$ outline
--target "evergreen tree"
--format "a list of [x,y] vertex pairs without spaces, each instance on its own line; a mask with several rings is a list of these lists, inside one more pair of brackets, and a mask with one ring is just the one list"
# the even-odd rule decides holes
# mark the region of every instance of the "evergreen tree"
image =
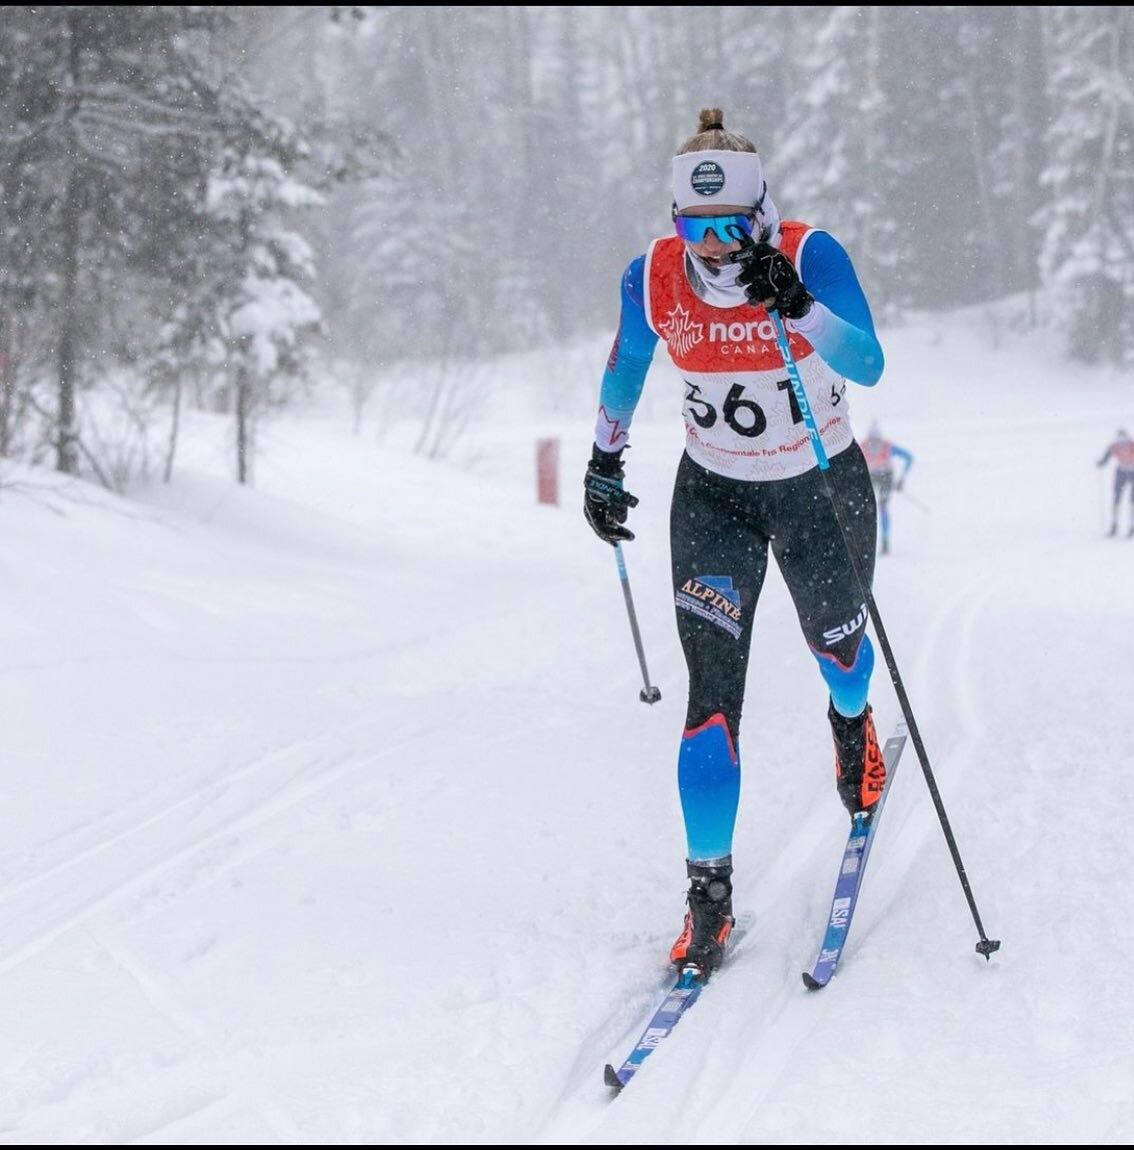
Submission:
[[884,47],[888,38],[881,7],[833,7],[811,40],[800,44],[801,65],[812,79],[788,106],[786,132],[775,162],[783,181],[783,193],[777,193],[781,208],[789,215],[831,230],[846,246],[877,309],[899,298],[900,288],[896,278],[903,254],[890,191],[903,180],[910,158],[894,154],[888,114]]
[[23,248],[32,264],[21,275],[33,275],[37,321],[47,327],[42,368],[50,367],[55,379],[54,439],[56,468],[76,472],[83,447],[77,415],[78,390],[92,381],[97,359],[113,336],[115,322],[129,308],[135,277],[144,263],[149,274],[165,274],[161,251],[149,243],[149,192],[183,162],[185,151],[203,146],[209,123],[199,95],[199,58],[192,49],[217,18],[209,9],[178,7],[63,6],[13,9],[4,37],[21,54],[5,76],[4,103],[18,114],[15,127],[4,148],[7,247]]
[[1041,180],[1049,195],[1043,218],[1042,271],[1046,281],[1057,288],[1068,321],[1070,354],[1085,362],[1134,362],[1134,92],[1129,81],[1134,72],[1134,14],[1130,8],[1054,6],[1044,9],[1048,46],[1050,97],[1053,116],[1047,139],[1047,160]]
[[234,397],[237,426],[236,476],[240,483],[250,482],[256,416],[283,397],[278,389],[304,373],[309,335],[320,328],[320,311],[306,289],[314,273],[309,245],[286,221],[287,213],[320,202],[316,190],[291,176],[299,155],[299,141],[285,126],[247,115],[250,109],[242,108],[244,114],[228,123],[229,131],[210,179],[205,213],[215,257],[210,263],[214,328]]
[[1044,79],[1047,71],[1042,32],[1042,7],[1014,5],[1006,10],[1012,23],[1001,53],[990,64],[1007,86],[1007,101],[1000,120],[994,127],[991,193],[997,206],[997,218],[1005,236],[1004,250],[1009,291],[1031,290],[1038,286],[1040,231],[1037,221],[1043,217],[1045,197],[1040,181],[1044,152],[1044,134],[1050,119]]

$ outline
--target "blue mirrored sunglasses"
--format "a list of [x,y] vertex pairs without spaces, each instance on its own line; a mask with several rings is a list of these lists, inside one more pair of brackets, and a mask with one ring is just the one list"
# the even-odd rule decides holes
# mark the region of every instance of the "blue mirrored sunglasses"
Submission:
[[738,238],[734,229],[738,229],[745,235],[751,235],[753,230],[753,217],[747,214],[731,214],[719,216],[691,216],[677,215],[673,217],[676,232],[682,239],[692,243],[703,242],[708,232],[712,231],[720,243],[725,244],[736,242]]

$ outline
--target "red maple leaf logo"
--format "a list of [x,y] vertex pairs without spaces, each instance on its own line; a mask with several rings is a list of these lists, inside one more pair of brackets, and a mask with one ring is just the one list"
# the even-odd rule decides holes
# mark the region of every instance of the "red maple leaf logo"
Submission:
[[666,321],[659,324],[658,329],[673,354],[680,355],[686,354],[697,344],[703,340],[703,325],[692,321],[688,313],[679,302],[670,313]]

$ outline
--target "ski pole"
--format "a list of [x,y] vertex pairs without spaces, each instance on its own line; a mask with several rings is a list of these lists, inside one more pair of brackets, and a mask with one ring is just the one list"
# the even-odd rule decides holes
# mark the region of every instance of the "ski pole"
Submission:
[[930,508],[926,505],[905,491],[904,487],[896,489],[902,496],[916,507],[925,513],[930,513]]
[[639,696],[642,703],[653,704],[660,700],[661,694],[657,686],[651,685],[629,583],[628,574],[620,543],[614,544],[618,570],[638,659],[645,685]]
[[[973,918],[979,934],[976,951],[988,959],[1001,945],[999,940],[990,940],[986,935],[954,836],[899,672],[871,590],[852,545],[828,475],[829,461],[789,344],[782,318],[776,310],[767,312],[775,325],[777,343],[792,390],[805,423],[818,464],[825,494],[830,502],[858,583],[874,627],[933,801]],[[731,262],[739,262],[754,243],[749,236],[738,230],[732,238],[740,240],[741,249],[730,255]]]
[[[1102,529],[1104,535],[1108,532],[1111,519],[1111,508],[1106,471],[1100,471],[1099,476],[1100,510]],[[1117,523],[1118,506],[1113,508],[1114,522]],[[1134,518],[1131,525],[1134,526]]]
[[825,493],[833,509],[862,594],[865,600],[911,736],[960,880],[979,935],[976,951],[988,959],[1000,946],[1000,940],[990,940],[985,933],[966,872],[923,743],[874,598],[853,548],[828,475],[829,462],[792,353],[782,319],[777,311],[769,312],[776,328],[777,344],[808,431],[819,465]]

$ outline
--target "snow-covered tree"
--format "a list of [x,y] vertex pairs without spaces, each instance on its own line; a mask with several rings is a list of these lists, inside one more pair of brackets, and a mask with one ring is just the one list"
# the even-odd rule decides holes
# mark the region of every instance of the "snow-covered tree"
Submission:
[[138,274],[166,275],[162,252],[148,243],[147,223],[152,219],[151,190],[183,164],[185,155],[204,146],[210,119],[201,95],[199,47],[218,18],[213,10],[191,7],[58,6],[53,8],[6,8],[0,39],[6,64],[2,100],[9,113],[2,154],[5,251],[17,255],[4,291],[24,296],[17,313],[25,323],[31,312],[41,333],[38,369],[54,376],[54,402],[50,417],[57,469],[66,472],[78,471],[83,447],[76,402],[78,389],[90,385],[122,314],[130,309]]
[[1134,362],[1134,69],[1134,11],[1130,7],[1054,6],[1044,9],[1048,44],[1051,120],[1042,182],[1049,196],[1040,215],[1043,232],[1041,267],[1045,280],[1057,289],[1066,319],[1071,354],[1085,362]]
[[307,290],[314,272],[309,245],[287,222],[287,213],[320,203],[318,192],[289,174],[297,157],[295,137],[266,123],[255,137],[236,135],[222,148],[208,186],[206,213],[217,256],[210,269],[213,275],[214,330],[233,392],[237,427],[236,476],[241,484],[250,481],[256,415],[281,397],[277,389],[303,374],[308,337],[320,325],[320,311]]

